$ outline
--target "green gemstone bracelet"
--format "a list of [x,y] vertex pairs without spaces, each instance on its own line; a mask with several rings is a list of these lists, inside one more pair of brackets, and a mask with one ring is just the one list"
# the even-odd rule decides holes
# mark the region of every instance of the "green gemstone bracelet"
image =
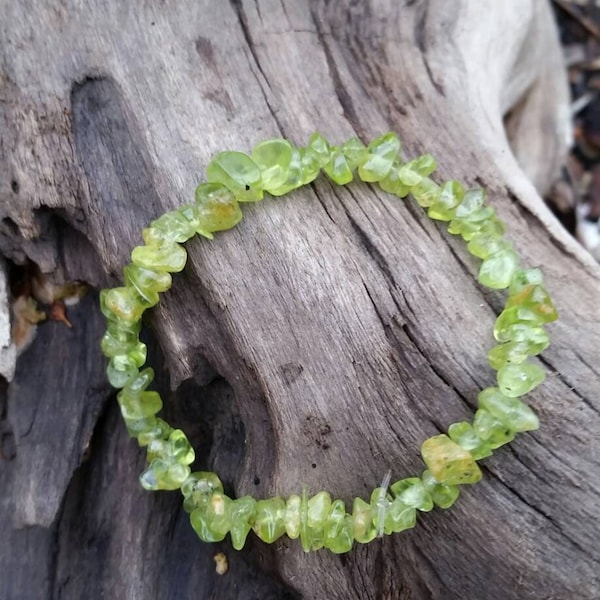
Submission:
[[[207,166],[207,182],[197,186],[194,203],[162,215],[143,230],[144,245],[134,248],[129,265],[124,268],[124,286],[101,291],[100,306],[107,319],[107,330],[102,339],[102,351],[109,359],[107,372],[110,383],[121,390],[117,396],[127,430],[147,451],[148,466],[139,478],[145,490],[181,490],[192,526],[203,542],[222,541],[229,532],[234,549],[241,549],[250,530],[268,544],[286,534],[293,539],[300,537],[304,551],[326,548],[337,554],[350,551],[354,542],[368,543],[376,537],[414,527],[417,511],[429,511],[435,506],[448,509],[458,498],[460,485],[477,482],[482,477],[477,462],[514,438],[516,433],[538,429],[539,423],[534,411],[519,399],[543,381],[544,370],[527,359],[542,352],[550,343],[543,325],[557,319],[557,312],[543,284],[541,270],[522,268],[512,244],[504,237],[505,226],[486,203],[484,189],[465,189],[457,180],[436,184],[430,177],[438,165],[429,153],[405,163],[401,157],[401,143],[395,133],[387,133],[366,146],[355,137],[338,147],[330,145],[321,134],[314,133],[305,148],[296,148],[284,139],[271,139],[258,144],[249,156],[239,152],[221,152]],[[404,199],[410,193],[432,219],[449,222],[448,231],[465,239],[468,251],[482,260],[477,280],[489,289],[508,289],[508,299],[494,326],[495,345],[488,353],[489,364],[497,371],[497,386],[481,390],[473,422],[451,423],[447,433],[426,439],[420,450],[427,469],[419,476],[390,483],[389,477],[372,492],[369,501],[355,498],[350,515],[343,500],[333,500],[326,490],[309,497],[306,489],[299,495],[257,500],[248,495],[234,500],[227,496],[216,473],[190,471],[196,455],[185,434],[156,416],[163,406],[159,393],[147,389],[155,375],[151,368],[141,369],[146,361],[146,345],[139,341],[142,313],[159,302],[159,294],[171,287],[171,273],[183,270],[188,255],[181,245],[196,234],[212,239],[213,233],[234,227],[243,217],[238,203],[260,201],[265,192],[278,197],[315,180],[322,169],[337,185],[349,184],[356,169],[362,182],[378,183],[383,190]]]

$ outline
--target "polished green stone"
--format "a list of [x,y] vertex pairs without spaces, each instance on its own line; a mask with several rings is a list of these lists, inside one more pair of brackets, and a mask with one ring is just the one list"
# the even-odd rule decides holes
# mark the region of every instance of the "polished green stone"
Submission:
[[517,397],[528,393],[544,381],[545,373],[543,369],[535,364],[525,362],[518,364],[509,364],[503,367],[498,371],[497,376],[498,386],[504,395],[511,397]]
[[159,418],[155,418],[149,427],[147,427],[140,431],[135,436],[138,440],[139,445],[142,447],[149,445],[153,441],[159,439],[167,439],[174,429],[165,421]]
[[307,145],[306,152],[312,156],[318,163],[321,169],[330,161],[332,150],[330,143],[319,133],[317,132],[312,134]]
[[232,192],[223,185],[219,183],[204,183],[196,187],[195,194],[195,200],[198,219],[199,224],[197,230],[199,234],[211,240],[214,232],[223,231],[233,228],[242,220],[243,215],[239,205]]
[[432,475],[438,482],[450,485],[472,484],[480,480],[482,475],[478,466],[470,452],[459,445],[446,435],[442,434],[426,439],[421,446],[421,452],[423,459]]
[[214,492],[202,506],[193,510],[190,515],[190,521],[194,529],[201,540],[207,542],[213,542],[222,541],[232,526],[232,518],[231,511],[233,503],[231,499],[221,492]]
[[126,419],[140,419],[154,415],[162,409],[162,401],[160,395],[154,391],[145,391],[138,394],[131,394],[125,387],[117,396],[118,401],[121,409],[122,416]]
[[291,539],[295,539],[299,537],[300,533],[301,500],[300,495],[291,495],[286,502],[286,508],[284,518],[284,523],[287,536]]
[[501,236],[493,233],[483,232],[477,232],[467,244],[467,250],[473,255],[483,260],[487,259],[499,252],[512,249],[512,244]]
[[283,499],[278,496],[273,498],[258,501],[255,508],[254,521],[252,527],[256,535],[262,540],[267,543],[272,543],[285,533],[285,525],[284,521],[285,511],[285,503]]
[[528,269],[519,269],[515,274],[509,288],[509,296],[513,296],[517,295],[525,289],[532,285],[543,285],[543,274],[541,270],[537,268],[530,268]]
[[492,450],[489,444],[478,436],[471,424],[467,422],[460,422],[451,424],[448,430],[448,434],[450,438],[459,445],[470,452],[474,460],[480,460],[492,455]]
[[151,245],[166,243],[183,243],[187,241],[195,235],[196,231],[192,224],[181,214],[180,210],[174,210],[165,213],[155,220],[150,223],[150,226],[143,231],[144,240],[146,244]]
[[516,323],[507,328],[506,334],[511,342],[526,344],[529,355],[534,355],[538,354],[544,350],[549,346],[549,336],[543,327],[539,326],[531,325],[527,323]]
[[184,508],[187,512],[191,512],[195,509],[200,507],[205,506],[212,494],[216,492],[223,492],[223,487],[222,483],[215,473],[209,472],[195,472],[190,474],[181,486],[181,490],[184,497]]
[[169,455],[176,462],[187,465],[192,463],[195,459],[195,452],[184,432],[180,429],[176,429],[171,432],[168,440],[169,446]]
[[384,533],[388,535],[392,533],[397,533],[414,527],[416,523],[416,508],[405,503],[400,497],[396,497],[391,503],[386,512],[385,518]]
[[352,519],[354,539],[360,543],[368,543],[374,539],[378,533],[373,521],[371,505],[360,498],[355,498],[353,504]]
[[360,165],[364,163],[367,158],[368,151],[364,143],[358,137],[352,137],[343,143],[340,148],[347,160],[350,169],[354,170]]
[[140,475],[140,482],[144,489],[151,490],[174,490],[180,488],[182,484],[190,474],[190,468],[186,465],[174,462],[167,461],[160,459],[155,459],[150,464]]
[[270,139],[257,144],[252,151],[252,159],[260,169],[264,190],[269,193],[276,196],[282,195],[291,189],[287,184],[294,149],[290,142],[284,139]]
[[494,325],[494,337],[499,342],[505,342],[512,341],[511,336],[514,332],[513,326],[518,324],[530,327],[538,327],[544,323],[544,319],[536,312],[528,308],[520,306],[513,306],[503,310],[497,318]]
[[149,302],[155,298],[152,295],[167,291],[171,286],[172,280],[170,273],[164,272],[159,272],[141,267],[136,265],[130,264],[123,268],[124,280],[127,285],[135,288],[139,294],[146,297]]
[[138,246],[134,248],[131,254],[132,262],[136,265],[150,270],[154,270],[160,272],[181,272],[185,266],[187,257],[187,252],[181,245],[174,243],[166,243],[161,245],[143,246]]
[[293,147],[291,161],[287,173],[287,178],[284,184],[278,189],[274,189],[271,193],[275,196],[280,196],[300,187],[304,184],[303,159],[303,152],[296,148]]
[[344,553],[350,551],[354,542],[353,518],[346,513],[344,501],[340,500],[334,500],[324,526],[323,537],[323,541],[324,547],[337,554]]
[[464,187],[457,181],[451,180],[443,183],[439,194],[436,201],[428,208],[428,216],[434,220],[451,221],[454,217],[456,208],[463,200],[465,192]]
[[[495,210],[490,206],[483,206],[467,216],[461,217],[456,217],[448,224],[448,232],[454,235],[460,235],[467,242],[471,240],[478,234],[485,233],[488,227],[488,223],[495,221]],[[457,215],[461,206],[457,207]]]
[[344,185],[352,181],[353,177],[353,174],[346,158],[338,147],[332,147],[329,161],[325,165],[323,169],[327,176],[335,183],[339,185]]
[[[147,432],[150,431],[156,426],[157,418],[153,416],[129,419],[124,418],[124,422],[127,428],[128,433],[130,437],[134,437],[139,439],[139,435],[143,435]],[[143,446],[147,444],[139,444]]]
[[400,198],[404,198],[410,193],[411,187],[403,183],[399,178],[399,164],[395,162],[386,177],[379,182],[381,189],[388,193],[393,194]]
[[230,151],[217,153],[208,165],[206,170],[207,182],[220,183],[229,189],[234,195],[237,202],[248,202],[261,200],[263,196],[263,187],[260,169],[250,157],[240,152]]
[[429,154],[424,154],[399,167],[398,176],[400,181],[411,188],[419,184],[424,177],[427,177],[433,173],[437,167],[437,163],[433,156]]
[[138,374],[138,365],[136,361],[127,355],[116,355],[118,356],[111,357],[108,363],[106,373],[107,373],[107,377],[111,385],[116,388],[122,388],[133,378]]
[[233,547],[237,550],[241,550],[244,546],[248,534],[252,527],[252,523],[254,519],[257,501],[253,498],[249,496],[244,496],[233,501],[230,511],[231,517],[231,523],[230,534]]
[[436,204],[441,192],[441,188],[428,177],[423,177],[421,181],[411,189],[411,194],[419,205],[425,208],[430,207]]
[[433,506],[433,502],[427,490],[419,478],[406,478],[393,483],[390,487],[392,494],[406,505],[425,512],[432,510]]
[[400,141],[395,133],[386,133],[373,141],[368,145],[365,153],[360,158],[358,169],[358,174],[360,179],[366,182],[376,182],[380,181],[386,177],[390,171],[395,160],[398,156],[400,151],[401,145]]
[[554,304],[549,294],[543,285],[535,285],[531,284],[524,287],[517,293],[510,295],[506,304],[507,308],[518,306],[528,308],[540,316],[544,323],[555,321],[558,317],[558,313]]
[[421,479],[425,487],[429,493],[435,505],[443,509],[446,509],[452,506],[456,501],[459,495],[459,486],[439,482],[428,469],[423,472]]
[[475,414],[473,422],[473,430],[478,437],[489,445],[490,449],[495,449],[512,441],[515,436],[515,432],[513,431],[485,409],[479,408]]
[[508,287],[519,264],[519,257],[512,249],[503,249],[483,260],[479,270],[478,279],[479,283],[491,289],[504,289]]
[[316,157],[304,148],[299,148],[302,172],[302,177],[301,184],[305,185],[315,180],[320,173],[321,168],[320,167],[319,162]]
[[514,432],[522,432],[535,430],[539,428],[539,419],[532,409],[520,400],[516,398],[509,397],[503,394],[498,388],[490,387],[481,391],[478,396],[478,405],[486,410]]
[[528,346],[526,343],[518,342],[509,342],[492,347],[488,353],[488,361],[491,367],[497,371],[508,364],[518,364],[523,362],[529,357]]
[[105,356],[110,357],[120,354],[127,354],[131,351],[135,351],[137,349],[141,352],[143,352],[142,345],[137,336],[131,339],[123,340],[117,337],[107,330],[101,340],[101,350]]
[[[107,312],[111,315],[107,320],[107,332],[113,337],[124,343],[136,343],[138,340],[141,327],[141,320],[131,321],[124,321],[116,318],[116,316],[112,312],[107,310]],[[101,293],[109,290],[103,290]]]
[[312,550],[320,549],[323,545],[324,528],[326,519],[329,513],[332,503],[330,495],[327,491],[322,491],[309,499],[306,506],[306,527],[304,533],[309,539],[304,541],[307,545],[309,543]]
[[101,312],[109,319],[123,321],[130,323],[136,322],[140,320],[144,310],[148,307],[146,302],[139,295],[135,289],[129,286],[102,290],[100,293],[100,304]]

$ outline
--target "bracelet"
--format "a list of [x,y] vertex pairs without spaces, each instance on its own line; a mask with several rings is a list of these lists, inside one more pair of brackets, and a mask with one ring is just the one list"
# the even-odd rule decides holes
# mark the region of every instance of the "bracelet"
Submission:
[[[492,455],[492,451],[513,440],[516,433],[538,429],[539,421],[533,410],[519,399],[544,381],[544,370],[527,359],[542,352],[550,343],[543,325],[557,319],[557,312],[543,284],[541,270],[521,268],[516,250],[504,236],[505,227],[485,200],[484,189],[466,189],[454,179],[438,185],[429,177],[438,165],[429,153],[405,163],[401,158],[401,143],[395,133],[387,133],[366,146],[356,137],[336,147],[318,133],[313,134],[305,148],[295,148],[285,139],[270,139],[255,146],[250,155],[231,151],[218,153],[207,166],[207,182],[196,187],[195,202],[164,214],[143,230],[144,244],[133,249],[130,264],[123,269],[124,286],[100,291],[100,307],[108,322],[101,344],[103,352],[109,359],[107,373],[111,385],[122,390],[116,395],[128,431],[147,452],[148,465],[139,478],[145,490],[181,490],[192,527],[204,542],[222,541],[229,532],[234,549],[241,550],[250,530],[268,544],[285,535],[300,539],[305,552],[325,547],[335,553],[349,552],[354,542],[367,543],[377,537],[414,527],[417,511],[429,511],[435,506],[448,509],[458,498],[460,485],[478,482],[482,475],[477,461]],[[449,222],[448,231],[465,239],[468,252],[482,260],[477,280],[489,289],[509,289],[506,306],[496,319],[493,333],[497,344],[487,353],[490,366],[497,371],[497,386],[481,390],[473,421],[450,424],[448,433],[425,439],[420,450],[427,469],[420,475],[390,483],[389,473],[366,501],[355,497],[350,514],[343,503],[324,490],[310,497],[306,488],[298,495],[257,500],[251,497],[228,498],[216,473],[190,471],[196,455],[185,434],[155,415],[163,408],[159,393],[147,389],[155,376],[152,368],[143,368],[148,348],[139,339],[143,311],[159,303],[159,294],[171,287],[171,273],[183,270],[188,253],[181,245],[197,233],[211,240],[214,233],[232,228],[243,218],[239,203],[259,201],[265,192],[278,197],[315,180],[322,169],[335,184],[349,184],[356,169],[361,180],[378,184],[385,191],[404,199],[410,193],[432,219]]]

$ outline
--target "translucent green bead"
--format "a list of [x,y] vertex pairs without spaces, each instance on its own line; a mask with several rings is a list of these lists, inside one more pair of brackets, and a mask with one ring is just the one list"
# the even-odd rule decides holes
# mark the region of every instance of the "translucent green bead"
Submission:
[[424,177],[420,182],[411,189],[411,193],[418,204],[422,207],[430,207],[436,204],[441,192],[441,188],[428,177]]
[[270,139],[257,144],[252,151],[252,158],[259,168],[261,173],[264,191],[276,196],[285,194],[288,189],[287,182],[294,149],[290,142],[284,139]]
[[467,422],[452,423],[448,430],[448,434],[451,439],[469,452],[475,460],[480,460],[492,455],[492,450],[489,444],[478,436],[471,424]]
[[344,501],[340,500],[334,500],[324,526],[324,535],[323,540],[324,546],[334,553],[339,554],[350,551],[353,545],[354,541],[353,521],[351,516],[346,513]]
[[[460,235],[467,242],[471,240],[478,234],[486,232],[489,223],[495,223],[495,210],[490,206],[485,206],[480,208],[468,215],[460,218],[456,216],[449,224],[448,229],[449,233],[456,235]],[[460,208],[460,205],[457,209],[457,215]]]
[[512,441],[516,434],[509,428],[485,409],[481,408],[476,411],[473,422],[473,429],[476,435],[482,440],[488,444],[491,449],[495,449]]
[[[111,312],[107,310],[107,312],[111,315],[107,321],[107,332],[114,338],[125,343],[136,343],[138,340],[141,327],[141,320],[131,321],[124,321],[116,318],[116,316]],[[103,290],[101,293],[109,290]]]
[[355,498],[353,504],[352,519],[354,539],[358,542],[363,544],[368,543],[376,537],[377,531],[373,521],[371,505],[360,498]]
[[470,189],[466,191],[460,204],[457,206],[455,215],[457,219],[467,218],[474,214],[485,205],[486,194],[485,190],[478,188]]
[[305,185],[315,180],[318,176],[320,172],[320,166],[316,157],[303,148],[299,148],[302,171],[302,177],[301,184]]
[[174,243],[166,243],[161,245],[143,246],[138,246],[134,248],[131,254],[131,259],[134,264],[143,268],[160,272],[181,272],[185,266],[187,257],[187,252],[181,245]]
[[219,183],[204,183],[196,187],[195,194],[195,199],[199,223],[198,229],[198,233],[209,239],[213,238],[212,232],[224,231],[233,228],[242,220],[243,214],[232,192],[223,185]]
[[180,429],[176,429],[171,432],[168,440],[169,444],[169,454],[176,462],[187,465],[193,463],[195,459],[195,452],[184,432]]
[[137,437],[139,445],[142,447],[149,445],[153,441],[159,439],[167,439],[173,431],[173,428],[163,420],[159,418],[154,418],[150,426],[145,428],[133,437]]
[[322,168],[330,161],[332,148],[328,141],[319,133],[315,132],[309,139],[306,151],[309,154],[315,159],[321,168]]
[[428,216],[433,219],[444,221],[451,221],[454,217],[456,208],[463,200],[465,192],[464,187],[457,181],[451,180],[443,183],[439,194],[436,201],[428,208]]
[[190,521],[199,538],[205,542],[215,542],[222,541],[229,531],[232,524],[232,520],[231,513],[232,503],[231,499],[221,492],[214,492],[208,499],[206,503],[192,511],[190,515]]
[[512,306],[503,310],[497,318],[494,325],[494,337],[499,342],[506,342],[512,340],[511,335],[514,335],[514,331],[513,326],[518,325],[525,325],[529,327],[538,327],[544,323],[544,318],[532,309],[520,306]]
[[481,391],[478,396],[478,403],[480,407],[485,409],[514,432],[522,432],[535,430],[539,428],[539,420],[533,410],[519,399],[506,396],[497,388],[490,387]]
[[399,178],[399,174],[400,164],[395,162],[387,176],[379,182],[381,189],[388,193],[393,194],[400,198],[404,198],[410,193],[411,187],[403,183]]
[[123,269],[124,279],[127,285],[135,288],[141,296],[144,296],[149,302],[154,300],[154,295],[166,291],[171,287],[172,281],[171,275],[166,272],[159,272],[141,267],[136,265],[130,264]]
[[488,353],[488,361],[491,367],[497,371],[508,364],[518,364],[523,362],[529,357],[528,346],[526,343],[516,342],[509,342],[493,347]]
[[535,364],[525,362],[520,364],[510,364],[503,367],[498,371],[497,376],[498,385],[503,394],[513,398],[526,394],[542,383],[545,377],[544,369]]
[[125,387],[117,396],[118,401],[121,408],[122,416],[126,419],[140,419],[154,415],[162,409],[162,401],[160,395],[154,391],[146,391],[138,394],[134,394],[127,392]]
[[108,363],[106,373],[107,373],[107,377],[111,385],[116,388],[122,388],[133,378],[138,374],[138,365],[136,361],[128,355],[116,355],[118,356],[111,357]]
[[195,229],[189,221],[183,216],[179,210],[174,210],[165,213],[155,220],[150,223],[150,226],[143,231],[143,236],[146,244],[152,245],[164,243],[183,243],[187,241],[195,235]]
[[280,497],[272,498],[258,501],[255,508],[255,514],[252,528],[257,536],[266,543],[272,543],[285,533],[285,525],[284,521],[285,509],[285,501]]
[[300,187],[303,185],[303,177],[302,154],[298,148],[292,148],[292,155],[289,167],[287,173],[287,177],[285,183],[279,188],[272,191],[272,195],[276,196],[280,196]]
[[397,533],[414,527],[416,523],[416,508],[407,504],[400,499],[402,498],[396,497],[391,503],[386,512],[385,519],[384,530],[385,534]]
[[198,508],[205,506],[212,494],[216,492],[223,492],[223,486],[220,480],[216,474],[211,472],[194,472],[189,475],[181,486],[181,490],[184,497],[184,509],[189,513]]
[[515,274],[509,288],[509,295],[513,296],[517,295],[525,289],[532,285],[543,285],[543,274],[541,270],[537,268],[530,268],[528,269],[519,269]]
[[403,504],[425,512],[432,510],[433,506],[433,502],[427,490],[419,478],[405,478],[394,483],[389,487],[395,497],[400,499]]
[[323,490],[308,500],[306,525],[310,536],[310,545],[312,550],[317,550],[323,547],[324,526],[331,507],[332,502],[330,494]]
[[432,475],[438,482],[450,485],[472,484],[480,480],[482,475],[478,466],[471,454],[444,434],[440,434],[424,441],[421,447],[421,452],[423,459]]
[[124,321],[130,323],[139,321],[147,305],[134,288],[128,286],[102,290],[100,293],[100,305],[101,311],[108,319]]
[[141,343],[137,337],[130,340],[124,341],[115,336],[107,330],[103,336],[101,342],[101,349],[104,355],[108,357],[112,357],[121,354],[127,354],[132,351],[136,351],[140,353],[145,352],[145,345]]
[[252,527],[251,523],[253,522],[257,503],[255,499],[249,496],[244,496],[233,501],[230,511],[231,517],[231,521],[230,534],[233,547],[237,550],[241,550],[244,546],[248,534]]
[[150,417],[127,419],[129,418],[124,418],[124,422],[126,426],[129,436],[136,438],[148,431],[152,430],[155,426],[158,419],[153,416],[148,416]]
[[151,463],[140,475],[140,484],[146,489],[151,491],[162,490],[174,490],[180,488],[182,484],[190,474],[190,467],[178,463],[155,458]]
[[508,287],[519,264],[519,257],[513,250],[508,249],[498,251],[498,252],[483,260],[479,270],[478,279],[479,283],[491,289],[504,289]]
[[437,163],[433,156],[429,154],[424,154],[403,165],[399,168],[398,177],[400,181],[411,188],[419,184],[424,177],[427,177],[433,173],[437,167]]
[[543,285],[535,285],[531,284],[523,287],[518,293],[510,295],[507,301],[506,307],[520,306],[528,308],[540,316],[545,323],[555,321],[558,317],[558,313],[547,291]]
[[538,354],[544,350],[549,346],[549,336],[542,326],[531,325],[527,323],[515,323],[507,328],[506,334],[511,342],[516,342],[526,344],[529,355],[534,355]]
[[426,469],[423,473],[421,478],[425,487],[429,493],[435,505],[443,509],[449,508],[457,501],[459,494],[459,489],[457,485],[454,485],[438,482],[430,471]]
[[353,177],[352,171],[345,156],[338,147],[332,147],[331,152],[330,159],[323,169],[327,176],[335,183],[339,185],[344,185],[352,181]]
[[238,202],[244,202],[257,201],[263,199],[263,189],[261,173],[255,162],[248,156],[240,152],[226,151],[217,154],[208,165],[206,171],[207,181],[222,184],[232,192]]
[[494,233],[482,232],[477,232],[467,244],[467,250],[473,255],[483,260],[487,259],[499,252],[512,249],[512,244],[506,240],[500,235]]
[[355,169],[367,159],[367,149],[364,143],[358,137],[353,137],[344,142],[340,148],[346,159],[351,170]]
[[376,182],[380,181],[386,177],[390,171],[395,160],[398,156],[400,151],[401,145],[400,141],[395,133],[391,132],[379,137],[368,145],[365,153],[359,159],[358,174],[361,180],[368,182]]
[[297,495],[291,495],[286,502],[286,507],[284,519],[284,523],[287,536],[291,539],[299,538],[300,532],[301,497]]

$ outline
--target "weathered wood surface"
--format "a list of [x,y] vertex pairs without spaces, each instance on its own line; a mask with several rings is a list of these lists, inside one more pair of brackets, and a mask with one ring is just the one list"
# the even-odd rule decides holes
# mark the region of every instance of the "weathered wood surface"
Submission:
[[[80,279],[95,289],[115,283],[142,226],[161,212],[189,200],[211,155],[222,149],[246,150],[261,139],[282,134],[301,144],[315,128],[337,142],[355,133],[367,139],[390,128],[401,133],[408,156],[426,150],[438,156],[440,176],[485,186],[528,265],[542,265],[563,318],[551,328],[554,343],[541,359],[550,375],[531,399],[544,424],[538,432],[525,435],[484,463],[485,476],[451,511],[425,514],[416,529],[336,557],[324,552],[304,555],[295,541],[266,548],[253,542],[242,554],[197,542],[175,493],[146,494],[135,483],[144,455],[125,435],[97,346],[102,326],[93,295],[71,309],[72,331],[57,323],[43,325],[3,394],[0,473],[0,598],[63,598],[343,598],[584,599],[600,597],[598,540],[600,516],[599,269],[559,227],[534,189],[549,185],[563,157],[568,123],[564,76],[548,5],[543,0],[463,0],[302,2],[262,0],[127,3],[103,0],[88,3],[2,0],[0,96],[0,251],[12,262],[32,261],[57,281]],[[359,183],[340,190],[322,179],[303,191],[246,208],[244,223],[211,243],[191,241],[189,266],[148,322],[153,363],[169,396],[167,414],[191,434],[202,466],[215,467],[233,493],[261,495],[297,492],[303,483],[347,499],[370,491],[389,468],[397,479],[420,471],[419,442],[472,413],[477,390],[493,382],[485,357],[501,295],[483,292],[473,280],[477,266],[460,244],[413,206]],[[229,556],[230,572],[216,576],[212,556],[220,549]]]

